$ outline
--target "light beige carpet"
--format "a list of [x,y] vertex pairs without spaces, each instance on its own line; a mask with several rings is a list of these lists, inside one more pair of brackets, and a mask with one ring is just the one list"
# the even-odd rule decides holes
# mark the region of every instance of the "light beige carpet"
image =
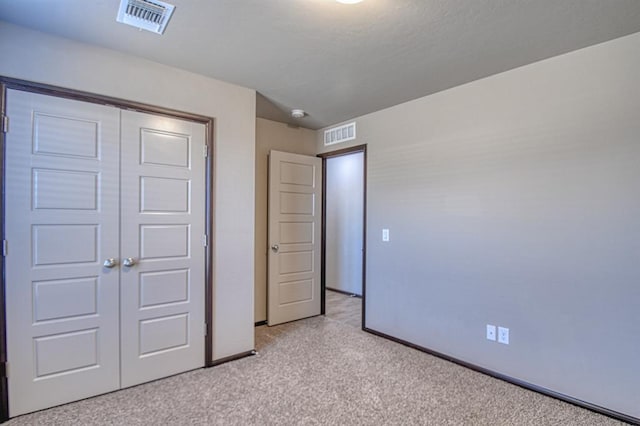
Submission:
[[360,298],[354,297],[333,291],[327,290],[326,293],[326,300],[325,309],[327,317],[358,328],[362,328],[362,301]]
[[357,328],[327,317],[318,317],[270,328],[265,325],[256,329],[258,355],[204,370],[199,370],[14,419],[7,423],[12,426],[21,425],[613,425],[621,423],[589,411],[512,385],[361,331]]

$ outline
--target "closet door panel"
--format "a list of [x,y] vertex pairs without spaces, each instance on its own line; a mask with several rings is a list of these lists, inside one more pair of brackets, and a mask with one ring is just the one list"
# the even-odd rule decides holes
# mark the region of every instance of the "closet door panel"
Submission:
[[5,230],[8,248],[5,264],[8,362],[10,367],[9,386],[9,411],[13,416],[119,389],[119,268],[104,268],[104,259],[119,257],[119,109],[8,89],[7,103],[11,126],[6,138]]
[[122,111],[121,200],[122,204],[121,237],[122,261],[130,257],[131,266],[123,266],[121,276],[121,341],[122,361],[121,378],[123,387],[129,386],[204,366],[204,252],[203,238],[205,231],[205,126],[201,124],[131,111]]

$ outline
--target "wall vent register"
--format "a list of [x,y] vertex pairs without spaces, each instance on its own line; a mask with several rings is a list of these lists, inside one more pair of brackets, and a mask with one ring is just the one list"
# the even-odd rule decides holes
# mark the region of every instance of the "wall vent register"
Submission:
[[161,1],[153,0],[121,0],[116,22],[127,24],[145,30],[159,34],[163,34],[171,16],[176,6]]
[[324,133],[324,145],[326,146],[344,142],[356,139],[356,123],[352,122],[344,125],[325,130]]

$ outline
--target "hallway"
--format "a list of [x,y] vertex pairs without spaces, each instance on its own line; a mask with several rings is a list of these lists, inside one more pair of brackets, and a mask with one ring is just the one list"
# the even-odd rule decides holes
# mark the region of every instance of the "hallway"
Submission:
[[357,297],[352,296],[326,289],[326,317],[340,322],[353,327],[360,328],[362,327],[362,299]]

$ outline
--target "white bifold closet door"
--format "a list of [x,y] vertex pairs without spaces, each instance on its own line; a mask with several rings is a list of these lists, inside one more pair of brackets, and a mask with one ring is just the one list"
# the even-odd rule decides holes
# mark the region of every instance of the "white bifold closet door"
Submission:
[[5,226],[8,251],[5,259],[6,271],[7,347],[9,367],[9,407],[11,417],[204,366],[204,223],[205,159],[202,154],[205,141],[205,126],[186,121],[20,91],[7,90],[7,111],[11,126],[6,136]]

